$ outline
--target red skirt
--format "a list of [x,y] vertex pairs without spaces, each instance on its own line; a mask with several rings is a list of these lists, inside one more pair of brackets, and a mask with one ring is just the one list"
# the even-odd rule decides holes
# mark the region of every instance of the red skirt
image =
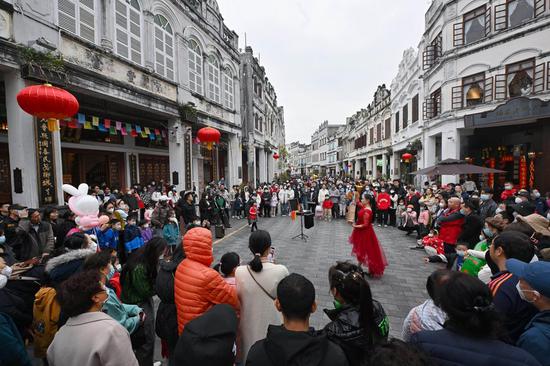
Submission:
[[379,242],[373,229],[372,225],[368,225],[367,227],[359,229],[360,228],[354,228],[348,241],[353,245],[352,249],[352,253],[362,265],[367,265],[370,276],[379,277],[383,275],[385,268],[388,264],[383,250]]

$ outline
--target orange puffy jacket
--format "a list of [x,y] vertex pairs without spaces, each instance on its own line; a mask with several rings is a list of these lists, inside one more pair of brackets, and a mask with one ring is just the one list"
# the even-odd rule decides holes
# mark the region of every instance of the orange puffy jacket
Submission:
[[239,302],[235,288],[225,282],[218,272],[210,267],[213,261],[212,246],[212,236],[211,231],[204,228],[195,228],[188,231],[184,236],[183,241],[186,257],[178,266],[175,277],[175,302],[177,310],[178,324],[178,333],[181,334],[185,325],[190,321],[198,317],[210,309],[213,305],[224,303],[229,304],[239,311]]

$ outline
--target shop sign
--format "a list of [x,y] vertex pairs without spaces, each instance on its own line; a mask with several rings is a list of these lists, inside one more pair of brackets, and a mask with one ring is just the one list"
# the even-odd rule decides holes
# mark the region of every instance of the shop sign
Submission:
[[130,178],[131,184],[135,184],[138,182],[137,167],[137,158],[135,154],[130,154],[129,156],[130,170]]
[[550,103],[537,99],[522,97],[512,99],[506,103],[498,107],[493,111],[481,113],[465,116],[465,127],[468,128],[490,127],[502,124],[524,120],[531,120],[534,118],[543,118],[550,117]]
[[190,134],[186,133],[184,137],[185,151],[185,189],[187,190],[191,190],[191,168],[192,150]]
[[41,206],[53,204],[56,202],[56,190],[55,169],[52,134],[48,130],[48,123],[46,119],[37,120],[36,129],[36,147],[38,168],[39,202]]

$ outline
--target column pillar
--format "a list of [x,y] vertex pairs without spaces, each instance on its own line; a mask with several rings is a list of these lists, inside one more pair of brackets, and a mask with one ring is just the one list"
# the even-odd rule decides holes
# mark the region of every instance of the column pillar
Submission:
[[106,49],[110,50],[114,50],[114,45],[113,36],[115,33],[115,21],[114,0],[102,0],[100,5],[101,9],[101,13],[106,16],[102,17],[101,24],[100,32],[101,36],[101,46]]
[[259,160],[258,164],[259,168],[259,177],[260,183],[267,182],[267,176],[266,163],[267,165],[266,158],[266,153],[264,149],[260,147],[259,156]]
[[152,71],[155,69],[155,51],[154,38],[155,31],[154,18],[154,14],[149,11],[143,11],[144,19],[144,34],[151,36],[141,38],[143,39],[143,54],[146,68]]
[[383,176],[387,179],[389,177],[388,170],[388,155],[387,153],[383,153],[382,158],[383,163],[382,176]]
[[[188,69],[188,60],[189,56],[188,51],[188,41],[184,38],[182,34],[176,33],[175,37],[176,43],[176,47],[174,51],[176,55],[177,73],[177,79],[180,85],[185,85],[189,86],[189,73],[184,71]],[[183,103],[185,101],[181,100],[179,101]]]
[[185,151],[185,140],[186,128],[181,123],[179,119],[174,119],[169,122],[169,126],[171,138],[169,140],[169,156],[170,178],[172,184],[173,172],[178,172],[178,184],[175,185],[178,192],[184,190],[185,190]]
[[[10,165],[11,172],[12,200],[15,203],[30,207],[39,207],[37,162],[36,151],[36,123],[35,118],[22,110],[19,106],[16,100],[16,96],[20,90],[27,86],[27,82],[21,78],[19,72],[12,72],[4,75],[5,86],[6,106],[8,126],[8,138]],[[13,171],[20,168],[21,172],[22,193],[15,193],[14,175]],[[53,155],[60,155],[60,147],[57,143],[57,151]],[[57,195],[64,194],[58,190]]]
[[[229,138],[228,155],[228,159],[229,177],[225,178],[230,180],[228,185],[240,185],[242,182],[242,161],[239,138],[238,134],[232,134]],[[239,170],[241,170],[241,174],[239,177]]]
[[[455,128],[448,130],[442,133],[442,160],[449,159],[459,159],[460,136]],[[458,176],[453,176],[445,175],[441,176],[442,184],[454,183],[458,183]]]

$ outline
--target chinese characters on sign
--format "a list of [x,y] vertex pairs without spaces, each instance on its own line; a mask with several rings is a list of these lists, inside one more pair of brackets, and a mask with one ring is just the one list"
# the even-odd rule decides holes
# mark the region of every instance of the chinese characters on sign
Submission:
[[52,134],[48,130],[48,124],[47,120],[43,119],[37,121],[37,154],[38,170],[40,205],[54,204],[56,202],[55,171]]
[[131,153],[129,157],[130,159],[130,176],[131,184],[135,184],[138,182],[137,173],[137,162],[136,155],[132,154]]
[[186,133],[185,136],[184,140],[185,144],[185,186],[186,190],[191,190],[191,144],[190,137],[189,133]]

